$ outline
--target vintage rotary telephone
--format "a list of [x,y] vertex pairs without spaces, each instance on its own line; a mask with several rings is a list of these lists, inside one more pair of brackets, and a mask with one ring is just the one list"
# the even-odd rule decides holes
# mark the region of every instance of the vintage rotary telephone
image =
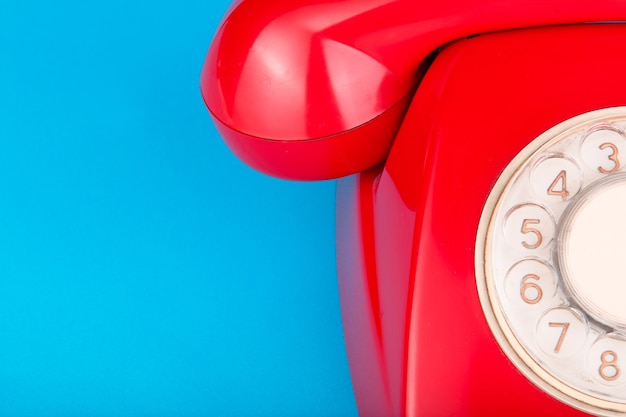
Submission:
[[238,0],[233,3],[211,46],[202,72],[201,89],[207,106],[229,147],[247,164],[271,175],[300,180],[338,178],[337,207],[337,260],[345,339],[359,413],[364,416],[523,416],[626,415],[626,106],[626,23],[626,3],[622,0],[569,1],[507,0],[273,0]]

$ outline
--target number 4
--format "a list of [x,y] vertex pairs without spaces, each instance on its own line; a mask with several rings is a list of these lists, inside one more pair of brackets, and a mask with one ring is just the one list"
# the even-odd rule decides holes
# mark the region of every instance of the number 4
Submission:
[[[561,170],[560,172],[554,180],[550,185],[547,190],[547,195],[553,195],[560,196],[564,202],[570,194],[567,190],[567,176],[565,170]],[[560,181],[561,185],[560,191],[555,189],[555,188]]]

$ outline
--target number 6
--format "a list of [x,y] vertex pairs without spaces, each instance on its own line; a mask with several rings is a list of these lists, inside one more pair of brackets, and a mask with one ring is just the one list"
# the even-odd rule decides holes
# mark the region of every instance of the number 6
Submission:
[[[526,282],[531,279],[539,281],[540,277],[534,274],[527,274],[522,280],[520,286],[520,294],[523,301],[529,304],[536,304],[541,300],[543,296],[543,292],[541,288],[537,283],[533,282]],[[533,298],[529,298],[526,294],[528,289],[534,289],[538,294]]]

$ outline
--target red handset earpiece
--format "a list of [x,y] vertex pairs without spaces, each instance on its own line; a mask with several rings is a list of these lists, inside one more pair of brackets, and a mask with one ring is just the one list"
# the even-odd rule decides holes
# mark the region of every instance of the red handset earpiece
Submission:
[[607,0],[590,2],[514,0],[504,3],[500,0],[465,1],[455,0],[429,2],[413,0],[275,0],[271,2],[256,0],[240,0],[232,6],[217,33],[208,53],[201,76],[201,91],[207,105],[228,145],[244,161],[253,167],[274,176],[304,180],[336,178],[362,171],[385,159],[429,55],[448,42],[467,36],[507,29],[626,18],[621,0]]

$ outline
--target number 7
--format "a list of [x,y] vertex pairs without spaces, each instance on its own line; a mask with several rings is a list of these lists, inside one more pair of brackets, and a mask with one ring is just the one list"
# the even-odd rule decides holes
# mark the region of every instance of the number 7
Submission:
[[554,352],[558,354],[561,348],[566,334],[570,325],[570,323],[556,323],[550,322],[548,327],[554,327],[552,328],[561,327],[562,331],[555,348]]

